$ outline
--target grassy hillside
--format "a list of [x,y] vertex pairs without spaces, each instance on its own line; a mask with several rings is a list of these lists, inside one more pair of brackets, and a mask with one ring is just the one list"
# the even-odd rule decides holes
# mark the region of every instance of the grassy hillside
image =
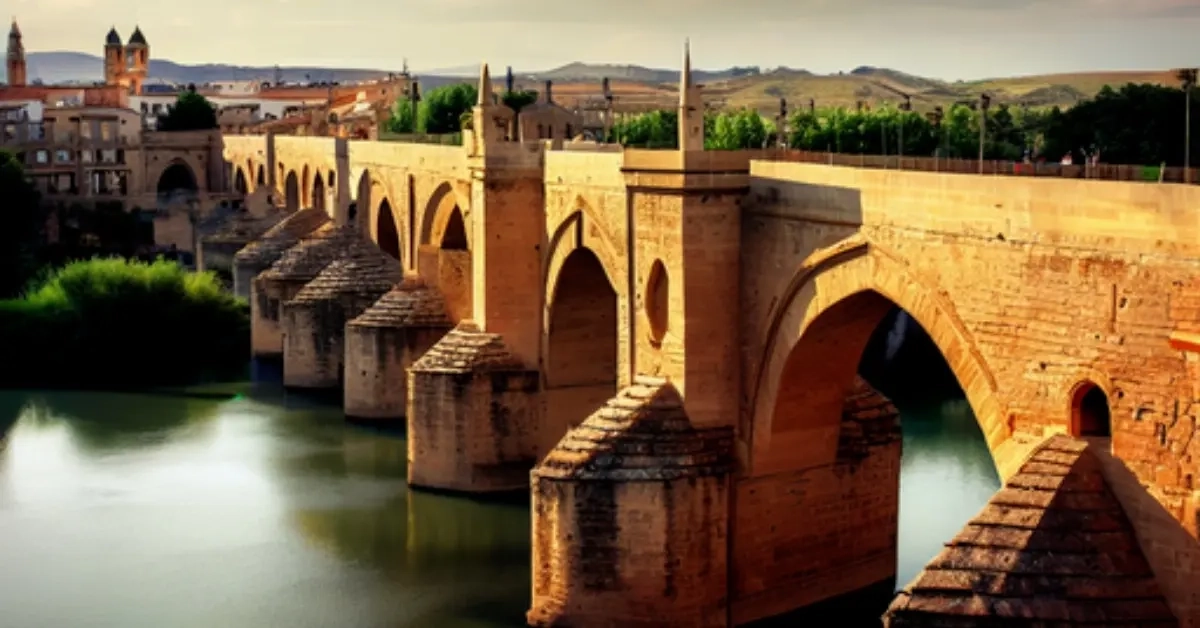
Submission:
[[[907,93],[917,111],[974,99],[982,92],[990,93],[997,103],[1070,106],[1082,99],[1092,97],[1106,84],[1117,86],[1130,82],[1176,85],[1172,71],[1092,72],[948,82],[908,74],[897,70],[864,66],[844,73],[823,76],[796,69],[729,68],[721,70],[694,70],[694,79],[705,87],[706,101],[716,107],[751,107],[767,113],[778,112],[779,98],[786,98],[793,109],[807,106],[811,98],[817,106],[853,106],[860,100],[876,106],[886,102],[899,103]],[[513,70],[518,87],[540,90],[545,80],[554,80],[556,101],[568,106],[585,101],[595,102],[601,95],[600,82],[608,77],[619,109],[632,110],[673,106],[677,101],[678,70],[626,65],[574,63],[544,71]],[[272,80],[274,67],[251,67],[220,64],[186,65],[160,59],[151,59],[150,80],[186,84],[235,79]],[[74,52],[34,52],[29,54],[30,76],[48,83],[101,80],[102,60],[94,55]],[[323,81],[351,82],[381,77],[387,72],[378,70],[301,67],[283,67],[283,79],[288,82]],[[474,80],[474,73],[462,68],[418,75],[426,90],[446,84]],[[493,80],[502,88],[505,69],[497,63],[492,70]]]

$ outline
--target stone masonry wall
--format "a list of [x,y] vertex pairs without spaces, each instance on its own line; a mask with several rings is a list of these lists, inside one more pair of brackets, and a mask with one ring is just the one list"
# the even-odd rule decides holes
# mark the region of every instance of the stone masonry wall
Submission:
[[897,411],[885,398],[864,386],[860,379],[857,391],[847,399],[836,464],[735,481],[733,501],[730,596],[734,625],[774,616],[896,577],[896,563],[901,443]]
[[[817,249],[859,230],[879,253],[899,262],[920,285],[913,294],[937,294],[952,305],[952,317],[965,329],[994,380],[1003,415],[1014,432],[1038,436],[1070,429],[1072,392],[1081,382],[1091,381],[1105,390],[1112,412],[1112,450],[1189,536],[1195,539],[1200,468],[1200,430],[1190,409],[1194,388],[1182,353],[1166,345],[1171,330],[1200,331],[1200,234],[1200,227],[1191,211],[1200,204],[1200,191],[1182,186],[899,173],[756,162],[753,206],[744,229],[743,250],[760,252],[744,259],[744,360],[757,361],[774,301],[802,261]],[[1130,512],[1140,540],[1173,534],[1163,519]],[[1158,561],[1146,551],[1160,577],[1195,577],[1196,561]]]

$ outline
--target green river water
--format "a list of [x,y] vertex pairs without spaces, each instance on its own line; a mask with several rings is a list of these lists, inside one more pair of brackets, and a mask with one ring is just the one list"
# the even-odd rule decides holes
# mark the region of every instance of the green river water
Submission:
[[[84,392],[0,391],[0,519],[0,628],[267,628],[362,628],[522,626],[529,599],[529,509],[527,501],[484,501],[412,491],[405,484],[406,448],[402,436],[345,425],[339,407],[285,396],[277,383],[249,383],[205,388],[215,398]],[[898,580],[906,583],[986,501],[999,483],[967,403],[952,399],[902,408],[904,440]]]

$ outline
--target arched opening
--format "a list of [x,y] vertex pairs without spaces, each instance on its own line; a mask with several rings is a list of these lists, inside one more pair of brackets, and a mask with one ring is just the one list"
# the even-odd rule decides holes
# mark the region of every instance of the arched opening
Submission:
[[285,181],[285,207],[287,211],[292,212],[297,211],[300,207],[301,200],[300,195],[300,185],[295,171],[288,171]]
[[577,425],[614,395],[617,390],[618,344],[617,295],[599,258],[588,248],[577,248],[566,257],[554,281],[548,320],[545,378],[545,410],[539,436],[539,456],[549,452],[570,427]]
[[[766,450],[755,454],[768,459],[765,473],[755,480],[765,487],[814,487],[793,492],[785,506],[758,507],[753,499],[742,503],[735,519],[747,522],[734,531],[736,569],[763,575],[761,595],[780,600],[779,610],[798,609],[789,619],[799,621],[834,608],[847,625],[877,625],[897,589],[912,580],[991,498],[1000,485],[996,465],[978,421],[945,354],[914,316],[877,291],[862,289],[829,304],[819,297],[821,286],[815,286],[803,297],[816,304],[798,331],[779,333],[795,339],[779,372],[769,424],[754,427],[768,430]],[[839,586],[797,589],[788,583],[813,573]]]
[[449,251],[464,251],[468,250],[468,242],[465,224],[461,210],[456,206],[451,213],[443,233],[440,248]]
[[235,174],[234,188],[237,193],[245,195],[249,192],[248,185],[245,174],[245,172],[241,167],[237,167]]
[[157,183],[157,191],[160,201],[168,203],[177,200],[189,200],[195,197],[199,189],[195,175],[192,170],[186,163],[176,160],[164,169]]
[[1086,437],[1111,437],[1111,414],[1108,397],[1100,386],[1090,381],[1086,381],[1073,388],[1071,408],[1072,431],[1074,435]]
[[325,185],[322,177],[318,176],[314,178],[311,196],[312,201],[310,206],[323,211],[326,209],[326,200]]
[[257,169],[256,180],[256,186],[266,185],[265,171],[265,167],[263,165],[259,165]]
[[367,234],[368,216],[371,205],[371,198],[372,186],[371,177],[369,171],[363,171],[358,180],[354,199],[349,208],[348,217],[349,223],[358,225],[363,234]]
[[376,221],[376,233],[377,243],[381,250],[397,260],[402,260],[400,235],[397,229],[394,215],[387,199],[382,199]]
[[649,324],[650,343],[655,346],[660,346],[669,328],[669,278],[665,266],[660,259],[655,261],[648,276],[644,301],[644,308]]

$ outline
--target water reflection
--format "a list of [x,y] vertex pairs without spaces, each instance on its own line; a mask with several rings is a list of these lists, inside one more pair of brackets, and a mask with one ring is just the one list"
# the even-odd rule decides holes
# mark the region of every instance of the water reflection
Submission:
[[[10,569],[0,570],[0,604],[8,627],[64,626],[94,628],[163,625],[183,628],[288,626],[366,628],[520,626],[529,600],[529,502],[488,502],[410,490],[405,483],[407,449],[403,437],[344,425],[339,408],[283,393],[279,387],[266,383],[189,390],[188,396],[0,391],[0,481],[0,552]],[[985,501],[996,487],[995,472],[968,407],[960,404],[902,404],[905,446],[900,525],[900,580],[910,578]]]

